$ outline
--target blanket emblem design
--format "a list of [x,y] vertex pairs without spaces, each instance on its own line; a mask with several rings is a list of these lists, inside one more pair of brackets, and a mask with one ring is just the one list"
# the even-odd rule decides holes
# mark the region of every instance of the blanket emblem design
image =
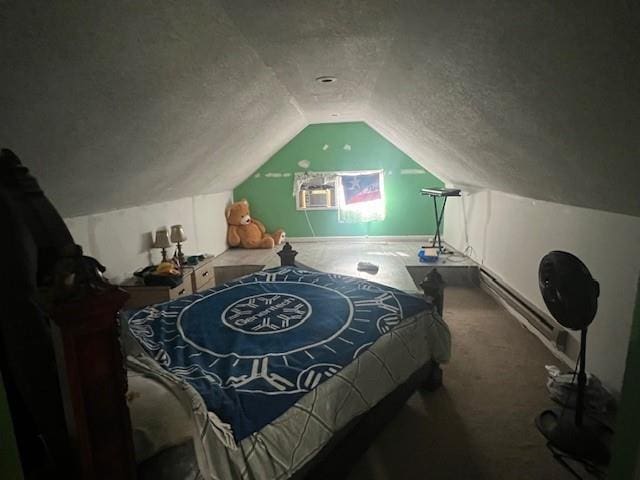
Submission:
[[268,334],[279,333],[299,326],[312,314],[312,307],[308,302],[298,296],[287,294],[260,294],[239,300],[227,308],[222,314],[222,322],[229,327],[247,334]]

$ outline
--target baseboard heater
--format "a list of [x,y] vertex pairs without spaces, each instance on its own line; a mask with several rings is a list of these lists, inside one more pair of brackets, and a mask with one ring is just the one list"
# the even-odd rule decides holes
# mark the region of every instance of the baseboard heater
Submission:
[[555,348],[571,359],[575,360],[579,352],[579,346],[578,341],[559,325],[550,317],[543,314],[540,310],[502,282],[498,277],[483,267],[480,267],[480,283],[482,288],[503,301],[516,311],[546,338],[554,344]]

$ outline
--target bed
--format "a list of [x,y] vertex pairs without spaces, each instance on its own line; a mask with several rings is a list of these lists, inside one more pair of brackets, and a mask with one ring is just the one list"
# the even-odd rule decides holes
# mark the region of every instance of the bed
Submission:
[[[449,360],[449,332],[435,308],[424,299],[360,279],[314,271],[285,261],[282,268],[259,272],[204,292],[164,304],[117,314],[126,300],[126,293],[102,279],[98,262],[83,256],[57,213],[35,181],[13,153],[3,149],[0,164],[0,204],[14,239],[5,237],[5,248],[19,249],[12,281],[2,285],[13,297],[0,332],[3,348],[0,365],[12,401],[25,425],[35,424],[34,432],[48,444],[53,471],[80,478],[165,478],[248,479],[321,478],[343,476],[356,456],[365,450],[373,435],[419,385],[439,385],[441,363]],[[36,287],[46,300],[41,308],[34,308]]]
[[[336,435],[423,369],[449,359],[449,331],[437,313],[421,298],[362,279],[285,266],[250,275],[211,290],[172,302],[123,313],[123,319],[135,344],[129,347],[129,370],[165,385],[179,401],[186,417],[191,414],[193,448],[200,474],[210,479],[289,478],[301,471]],[[143,395],[130,382],[132,421],[139,460],[145,460],[156,454],[148,446],[154,443],[160,451],[180,444],[188,433],[179,425],[172,430],[183,432],[173,440],[160,441],[145,433],[148,409],[138,423],[135,402]]]

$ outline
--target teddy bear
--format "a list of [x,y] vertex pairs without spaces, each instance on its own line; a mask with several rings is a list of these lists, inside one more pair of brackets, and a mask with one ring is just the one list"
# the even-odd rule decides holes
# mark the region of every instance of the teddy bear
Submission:
[[245,198],[240,201],[232,204],[226,209],[226,215],[228,226],[227,242],[231,247],[254,248],[271,248],[284,242],[285,232],[281,229],[276,230],[273,234],[266,233],[266,229],[261,222],[250,216],[249,203]]

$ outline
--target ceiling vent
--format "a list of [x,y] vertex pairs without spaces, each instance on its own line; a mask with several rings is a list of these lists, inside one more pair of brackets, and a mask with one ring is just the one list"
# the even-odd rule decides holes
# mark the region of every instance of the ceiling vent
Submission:
[[315,79],[318,83],[325,84],[335,83],[337,80],[337,78],[333,76],[320,76]]

